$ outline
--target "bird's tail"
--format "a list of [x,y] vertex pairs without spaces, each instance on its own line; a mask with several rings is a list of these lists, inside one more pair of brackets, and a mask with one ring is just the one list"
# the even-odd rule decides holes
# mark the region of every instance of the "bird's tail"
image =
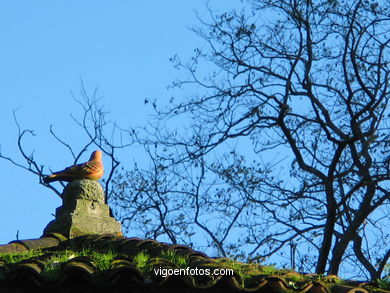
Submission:
[[47,176],[46,175],[43,179],[44,184],[45,183],[49,183],[55,181],[56,181],[56,177],[58,177],[54,174],[51,175]]

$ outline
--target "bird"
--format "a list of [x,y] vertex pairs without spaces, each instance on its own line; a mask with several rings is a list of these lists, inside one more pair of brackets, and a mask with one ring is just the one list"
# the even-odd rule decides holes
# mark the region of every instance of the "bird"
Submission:
[[44,183],[48,183],[56,181],[65,181],[69,182],[74,180],[83,179],[88,179],[97,181],[102,177],[104,173],[104,169],[102,159],[102,152],[99,150],[95,150],[91,155],[90,159],[86,162],[68,167],[61,171],[55,172],[48,176],[43,179]]

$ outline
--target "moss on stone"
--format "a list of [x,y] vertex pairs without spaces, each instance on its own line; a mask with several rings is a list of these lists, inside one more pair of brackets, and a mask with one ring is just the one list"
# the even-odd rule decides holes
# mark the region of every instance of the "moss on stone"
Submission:
[[61,207],[57,208],[56,213],[56,219],[49,223],[44,230],[44,235],[52,233],[58,233],[63,235],[69,239],[89,234],[105,234],[122,235],[121,230],[121,224],[114,219],[110,214],[108,205],[104,203],[104,192],[99,182],[85,179],[70,182],[65,188],[63,194],[63,203]]

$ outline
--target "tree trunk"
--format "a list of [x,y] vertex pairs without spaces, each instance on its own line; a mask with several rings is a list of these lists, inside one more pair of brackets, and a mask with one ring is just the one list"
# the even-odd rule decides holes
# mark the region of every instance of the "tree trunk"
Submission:
[[[324,234],[322,244],[319,253],[318,260],[316,268],[316,273],[321,274],[325,273],[326,266],[329,255],[331,248],[332,241],[335,224],[336,214],[336,202],[334,199],[333,192],[327,186],[327,193],[326,191],[327,197],[327,219],[325,225]],[[332,188],[332,186],[329,187]]]

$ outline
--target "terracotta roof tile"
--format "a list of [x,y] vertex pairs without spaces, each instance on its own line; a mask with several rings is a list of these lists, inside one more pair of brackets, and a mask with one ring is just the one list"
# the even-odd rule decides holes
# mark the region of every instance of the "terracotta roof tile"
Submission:
[[[302,275],[298,273],[289,271],[281,271],[274,274],[256,273],[245,281],[237,271],[231,276],[208,276],[182,275],[160,276],[153,274],[153,270],[145,271],[138,267],[134,257],[140,253],[146,253],[151,257],[147,264],[154,268],[164,268],[177,269],[181,267],[172,260],[162,258],[161,254],[174,252],[174,256],[185,257],[190,268],[208,269],[225,267],[230,260],[211,258],[201,252],[197,252],[186,246],[180,245],[171,245],[153,240],[147,240],[108,235],[90,235],[67,240],[57,235],[50,235],[42,238],[18,241],[5,245],[0,245],[0,292],[36,292],[89,292],[225,292],[249,292],[270,293],[297,292],[320,293],[374,292],[389,293],[390,291],[379,288],[370,283],[349,283],[341,280],[336,276],[319,277],[315,275]],[[111,258],[104,260],[106,267],[102,267],[94,255],[80,255],[76,252],[81,249],[94,252],[114,252]],[[3,255],[13,253],[22,259],[11,262]],[[32,251],[40,251],[36,256],[28,255]]]
[[58,246],[61,242],[67,240],[66,238],[59,234],[55,233],[51,233],[43,237],[37,239],[21,240],[12,241],[8,244],[4,245],[0,245],[0,253],[11,253],[24,252],[30,250],[45,248]]

